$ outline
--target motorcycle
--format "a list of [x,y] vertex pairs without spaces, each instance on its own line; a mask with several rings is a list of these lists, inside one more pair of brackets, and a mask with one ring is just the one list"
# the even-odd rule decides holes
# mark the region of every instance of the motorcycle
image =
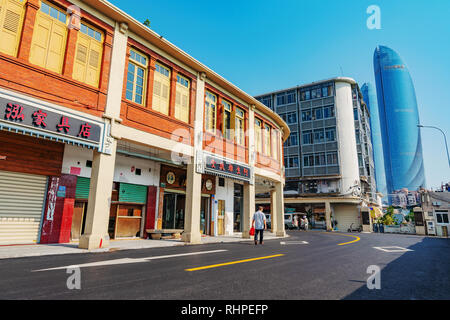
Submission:
[[353,227],[354,223],[353,222],[348,230],[349,233],[354,232],[362,232],[362,226],[360,226],[357,228],[353,229]]

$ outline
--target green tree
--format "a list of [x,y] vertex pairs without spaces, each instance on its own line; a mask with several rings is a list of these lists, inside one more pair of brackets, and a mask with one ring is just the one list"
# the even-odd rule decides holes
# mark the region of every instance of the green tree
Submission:
[[386,210],[386,214],[380,219],[382,224],[387,225],[392,225],[395,223],[393,218],[394,208],[395,207],[391,206]]

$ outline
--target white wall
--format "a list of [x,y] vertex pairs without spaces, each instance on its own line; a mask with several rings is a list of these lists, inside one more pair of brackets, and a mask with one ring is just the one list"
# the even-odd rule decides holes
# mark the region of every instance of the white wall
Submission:
[[64,174],[71,174],[71,168],[77,169],[77,168],[81,170],[79,176],[89,178],[91,177],[91,168],[86,167],[86,161],[88,160],[93,161],[93,150],[81,147],[72,146],[72,145],[65,144],[64,155],[63,159],[62,172]]
[[[225,178],[225,186],[220,188],[219,183],[219,177],[216,177],[216,191],[215,200],[225,200],[225,235],[232,235],[234,231],[233,232],[234,222],[234,183],[239,183],[234,180]],[[217,213],[218,207],[216,204],[214,210],[215,217],[215,221],[217,221]]]
[[[150,185],[159,186],[160,167],[159,163],[150,160],[128,157],[117,153],[114,174],[114,181],[148,186]],[[62,172],[64,174],[71,174],[71,168],[80,168],[80,173],[78,176],[89,178],[91,177],[91,168],[86,167],[86,160],[93,160],[93,150],[85,148],[68,145],[66,143],[64,154]],[[141,169],[141,176],[135,175],[135,171],[131,171],[132,166]]]
[[349,192],[349,188],[360,182],[356,139],[354,122],[352,92],[350,84],[345,82],[336,82],[336,107],[337,129],[339,148],[339,159],[342,178],[342,188],[341,192],[345,194]]
[[[141,185],[146,185],[159,186],[160,168],[160,164],[156,162],[149,160],[130,157],[118,154],[116,158],[115,168],[114,175],[114,181],[118,182],[122,182]],[[135,174],[135,169],[132,173],[132,167],[136,168],[141,169],[141,175],[139,176]]]

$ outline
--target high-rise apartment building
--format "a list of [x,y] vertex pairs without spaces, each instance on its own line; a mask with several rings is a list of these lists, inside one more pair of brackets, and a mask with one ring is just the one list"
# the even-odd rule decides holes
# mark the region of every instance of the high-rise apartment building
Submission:
[[[285,205],[288,211],[308,214],[313,225],[330,229],[336,225],[339,230],[346,231],[353,223],[353,227],[361,225],[360,208],[366,206],[373,205],[377,202],[370,125],[370,115],[358,85],[352,78],[335,78],[268,93],[255,97],[261,102],[279,114],[289,126],[292,133],[284,145],[284,161],[286,180],[285,193]],[[267,196],[260,194],[257,203],[269,203]]]

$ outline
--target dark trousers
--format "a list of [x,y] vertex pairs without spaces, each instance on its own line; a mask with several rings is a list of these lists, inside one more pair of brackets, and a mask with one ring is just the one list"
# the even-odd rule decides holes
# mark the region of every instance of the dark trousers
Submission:
[[263,237],[264,229],[255,229],[254,241],[257,242],[258,240],[258,232],[260,235],[260,241],[258,242],[262,243],[263,241]]

